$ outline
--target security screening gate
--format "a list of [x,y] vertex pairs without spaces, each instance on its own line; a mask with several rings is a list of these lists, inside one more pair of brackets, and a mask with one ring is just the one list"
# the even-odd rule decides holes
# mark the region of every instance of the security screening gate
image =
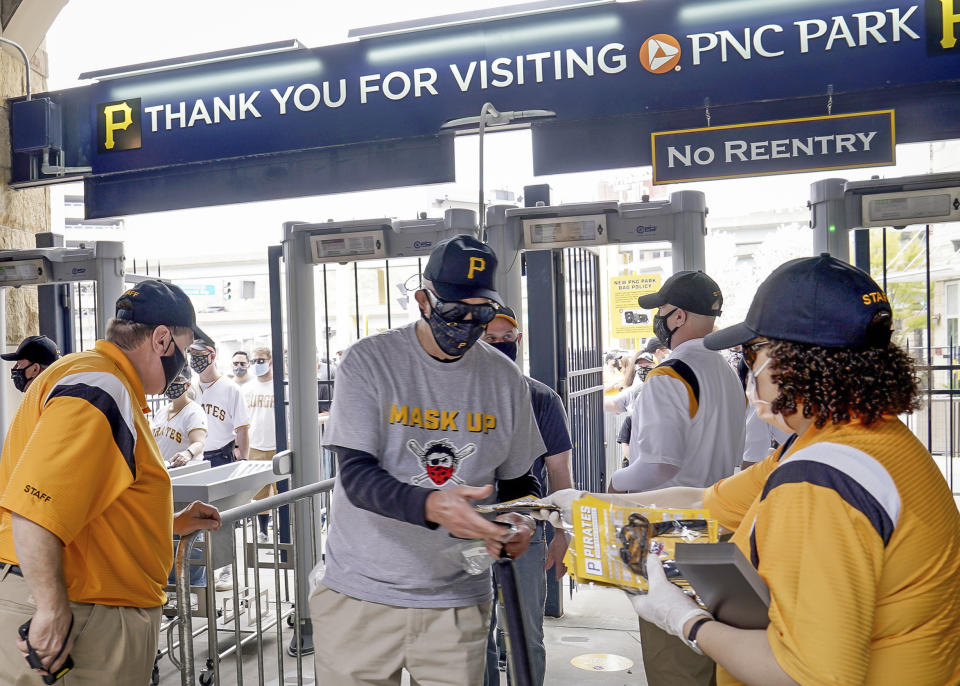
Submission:
[[[914,359],[921,379],[922,406],[909,420],[908,424],[938,462],[955,496],[960,495],[960,481],[957,477],[958,441],[958,420],[960,416],[960,362],[955,355],[959,341],[956,332],[947,327],[945,345],[934,345],[930,234],[931,224],[960,221],[960,172],[946,173],[856,182],[849,182],[842,179],[828,179],[811,184],[811,226],[814,231],[814,254],[826,252],[850,262],[850,231],[854,232],[854,265],[871,273],[870,229],[882,229],[882,273],[873,275],[888,296],[893,298],[900,277],[888,273],[888,227],[898,230],[894,235],[910,226],[923,226],[923,263],[916,266],[910,282],[923,281],[922,294],[924,322],[919,341],[906,341],[904,346]],[[946,348],[947,354],[943,364],[935,364],[934,350]],[[905,316],[894,303],[894,316]]]
[[[24,250],[12,250],[0,251],[0,288],[16,288],[26,285],[49,286],[87,281],[94,281],[96,319],[95,326],[97,338],[105,336],[107,322],[113,315],[115,302],[124,291],[124,256],[122,243],[111,241],[90,242],[85,248],[46,247]],[[0,384],[0,429],[6,434],[6,400],[4,386]],[[6,342],[5,298],[0,297],[0,341]],[[58,344],[63,345],[62,339]]]
[[[530,375],[558,391],[567,406],[574,442],[574,482],[578,487],[594,491],[605,491],[607,474],[603,458],[603,438],[595,428],[603,423],[599,286],[599,265],[595,254],[582,248],[586,246],[670,241],[674,271],[705,268],[705,197],[699,191],[680,191],[664,201],[629,203],[605,202],[519,208],[493,207],[488,213],[489,238],[500,259],[498,286],[509,303],[520,302],[520,263],[515,258],[517,250],[526,249]],[[573,248],[560,257],[559,248]]]
[[[603,430],[604,426],[599,266],[598,255],[582,246],[670,241],[672,247],[673,271],[705,269],[705,196],[699,191],[680,191],[664,201],[629,203],[606,202],[518,208],[494,206],[486,212],[489,241],[499,257],[498,289],[522,319],[523,312],[513,304],[521,302],[521,260],[516,259],[518,251],[525,250],[527,306],[527,335],[530,357],[530,375],[559,392],[567,410],[573,446],[572,477],[575,488],[603,492],[608,479]],[[556,579],[548,574],[546,615],[562,616],[562,599]]]
[[[290,450],[292,454],[292,488],[307,486],[333,475],[327,469],[321,470],[320,427],[317,409],[319,397],[316,379],[318,346],[314,269],[316,265],[328,263],[354,263],[358,261],[427,256],[437,242],[460,233],[476,233],[475,212],[447,209],[444,218],[406,221],[383,219],[315,224],[292,222],[284,224],[283,256],[286,267],[286,288],[284,302],[287,315],[290,430]],[[308,608],[308,575],[318,560],[304,553],[296,559],[297,575],[296,604],[301,608]],[[299,627],[299,649],[295,644],[290,647],[304,653],[313,651],[312,626],[308,616],[304,616]],[[308,510],[319,506],[319,501],[312,505],[306,501],[297,504],[296,516],[301,521],[321,521],[320,513]],[[309,528],[302,527],[296,531],[295,547],[302,551],[314,551]]]

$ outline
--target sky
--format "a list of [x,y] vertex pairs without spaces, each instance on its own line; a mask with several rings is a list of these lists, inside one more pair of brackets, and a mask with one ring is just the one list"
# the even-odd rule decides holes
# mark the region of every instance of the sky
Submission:
[[[366,0],[349,4],[319,0],[167,0],[161,4],[126,0],[70,0],[49,32],[46,45],[50,64],[49,89],[78,86],[77,75],[86,71],[292,38],[297,38],[309,48],[346,41],[349,29],[434,16],[441,7],[457,12],[503,5],[500,0],[461,0],[445,6],[426,0]],[[255,203],[140,215],[126,219],[131,230],[127,254],[132,257],[167,257],[187,251],[195,255],[255,252],[279,241],[282,222],[293,220],[309,221],[345,220],[387,216],[411,219],[423,210],[436,217],[442,213],[430,205],[439,198],[473,201],[477,195],[477,136],[460,136],[456,141],[457,183]],[[591,200],[598,181],[606,175],[623,176],[623,171],[568,174],[545,178],[533,177],[529,131],[495,133],[485,138],[486,187],[520,191],[526,183],[551,183],[554,203]],[[810,182],[832,175],[820,173],[672,186],[669,190],[694,189],[705,191],[712,216],[734,216],[758,208],[803,206],[809,196]],[[874,174],[893,176],[925,172],[926,146],[898,146],[900,162],[897,168],[849,170],[836,174],[848,179],[865,179]],[[79,193],[78,187],[58,186],[55,193]],[[55,225],[58,200],[54,195]],[[160,232],[166,240],[155,241]]]

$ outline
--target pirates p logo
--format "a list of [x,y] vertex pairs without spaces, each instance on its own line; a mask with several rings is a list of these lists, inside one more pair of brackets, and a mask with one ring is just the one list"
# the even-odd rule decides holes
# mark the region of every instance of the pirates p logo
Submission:
[[98,151],[101,153],[137,149],[141,148],[141,101],[139,97],[126,100],[97,105]]
[[486,268],[486,262],[484,258],[478,257],[469,257],[469,265],[467,277],[469,279],[474,279],[474,272],[483,272]]
[[927,54],[932,55],[940,55],[955,52],[960,44],[960,0],[926,0],[926,14]]

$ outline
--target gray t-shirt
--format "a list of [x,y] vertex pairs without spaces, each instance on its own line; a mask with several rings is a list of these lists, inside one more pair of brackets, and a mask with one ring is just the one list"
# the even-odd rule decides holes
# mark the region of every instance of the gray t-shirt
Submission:
[[[364,338],[349,348],[337,370],[334,400],[323,444],[328,447],[338,446],[366,452],[379,458],[381,467],[402,482],[429,489],[449,488],[459,484],[481,486],[522,476],[545,448],[532,413],[529,389],[520,371],[510,359],[480,341],[458,361],[446,364],[429,356],[417,340],[414,324]],[[326,568],[322,583],[333,590],[364,600],[402,607],[461,607],[485,602],[491,598],[490,574],[468,575],[448,549],[462,543],[443,528],[432,530],[355,507],[337,483],[333,499],[331,525],[326,547]]]

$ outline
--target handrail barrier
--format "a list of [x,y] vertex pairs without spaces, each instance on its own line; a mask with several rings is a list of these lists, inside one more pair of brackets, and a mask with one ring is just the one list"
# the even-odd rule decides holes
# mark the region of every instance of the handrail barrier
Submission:
[[[290,646],[300,646],[301,612],[305,618],[310,614],[305,598],[296,599],[298,556],[314,552],[313,559],[320,559],[321,533],[329,509],[328,494],[334,488],[333,478],[255,501],[221,512],[222,526],[214,535],[196,532],[183,537],[177,548],[175,563],[177,617],[166,626],[168,639],[166,651],[174,665],[179,667],[182,686],[221,684],[221,661],[234,654],[236,662],[236,680],[228,683],[244,686],[243,646],[256,642],[257,684],[265,684],[264,632],[276,629],[277,675],[270,674],[270,682],[305,684],[303,659],[312,657],[295,650],[286,652],[296,660],[296,682],[285,681],[283,623],[291,625],[296,641]],[[289,509],[291,531],[303,523],[310,528],[314,551],[297,550],[297,545],[279,542],[277,532],[281,508]],[[194,638],[204,632],[193,628],[194,612],[199,616],[205,616],[208,647],[205,666],[197,673]],[[223,604],[218,612],[215,571],[226,563],[233,570],[233,585],[229,599],[221,598]],[[191,598],[190,569],[198,566],[206,567],[206,587],[197,589],[205,602],[194,611]],[[274,530],[267,543],[259,541],[257,535],[257,514],[272,513]],[[234,641],[221,651],[218,635],[221,631],[233,633]],[[199,542],[204,552],[204,561],[191,560],[191,552]],[[273,571],[272,589],[265,583],[260,571]],[[174,625],[178,628],[179,645],[171,645]],[[246,624],[241,629],[241,617],[246,615]],[[242,551],[238,551],[238,536],[242,541]],[[229,539],[229,557],[227,551],[224,538]],[[173,657],[178,647],[179,659]],[[290,540],[297,541],[292,532]]]

